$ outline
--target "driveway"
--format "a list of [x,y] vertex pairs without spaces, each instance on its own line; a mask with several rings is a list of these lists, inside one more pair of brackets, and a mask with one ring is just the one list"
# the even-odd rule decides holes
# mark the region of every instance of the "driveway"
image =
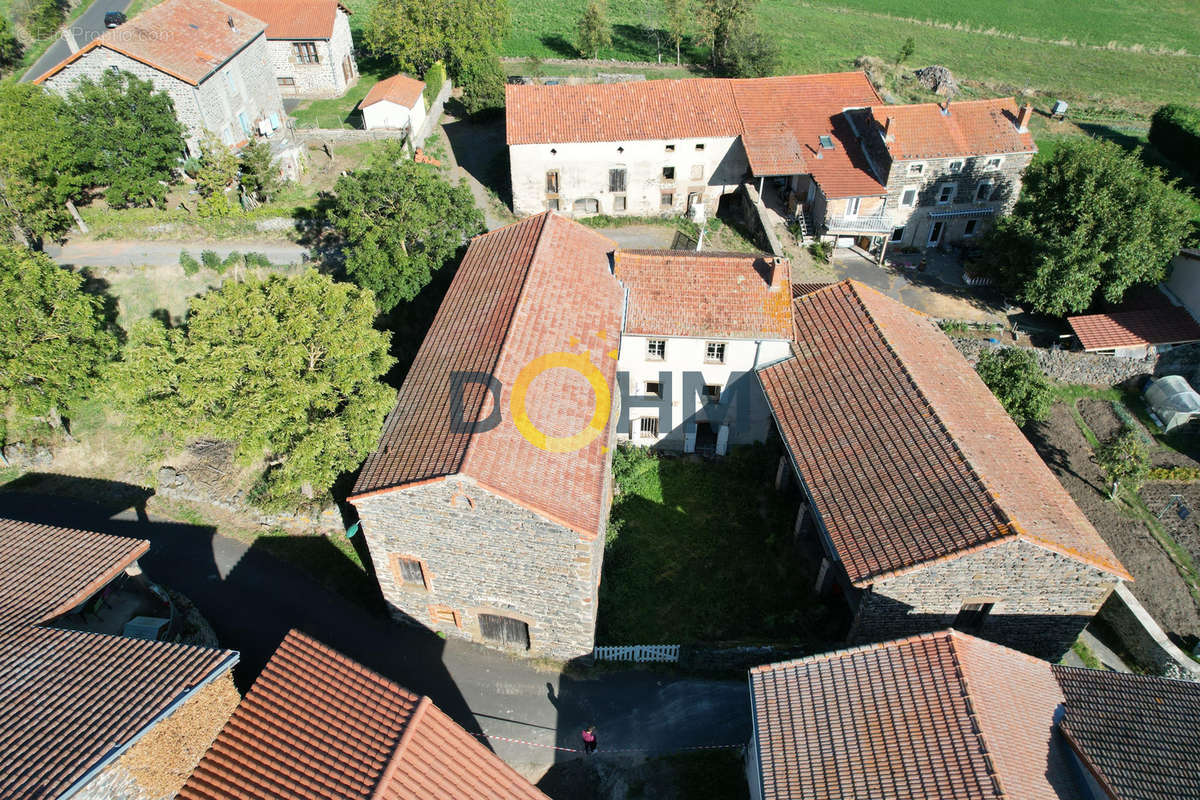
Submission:
[[[82,48],[106,31],[103,20],[105,14],[110,11],[126,11],[133,0],[93,0],[90,6],[73,22],[68,27],[74,36],[78,47]],[[72,53],[61,35],[57,39],[23,76],[21,81],[32,81],[68,57]]]
[[151,540],[151,551],[140,561],[149,576],[186,594],[212,624],[224,646],[241,651],[241,661],[234,675],[244,692],[290,628],[301,629],[416,692],[426,694],[470,732],[487,738],[493,750],[520,771],[535,779],[556,762],[578,758],[578,733],[586,724],[596,724],[602,751],[631,751],[648,755],[716,745],[738,746],[747,741],[750,729],[747,681],[679,678],[648,670],[602,671],[582,679],[457,640],[443,640],[423,629],[402,626],[342,599],[287,563],[242,542],[221,536],[210,528],[139,517],[135,510],[0,490],[0,516],[72,526]]

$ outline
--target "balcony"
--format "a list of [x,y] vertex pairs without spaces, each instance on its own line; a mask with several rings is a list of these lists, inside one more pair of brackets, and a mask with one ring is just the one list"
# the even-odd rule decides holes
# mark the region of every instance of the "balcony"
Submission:
[[824,220],[825,233],[830,234],[890,234],[895,227],[894,218],[889,214],[875,214],[868,216],[829,216]]

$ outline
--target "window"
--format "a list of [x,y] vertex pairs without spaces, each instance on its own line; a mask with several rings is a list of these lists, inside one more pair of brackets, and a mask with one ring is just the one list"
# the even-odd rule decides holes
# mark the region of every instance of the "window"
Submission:
[[905,229],[904,227],[900,227],[894,229],[889,240],[894,243],[902,241]]
[[578,213],[594,214],[598,212],[598,201],[593,198],[581,198],[574,201],[573,206],[573,212]]
[[699,143],[695,145],[695,150],[698,151],[703,151],[705,148],[705,144],[701,143]]
[[704,385],[701,396],[703,402],[714,404],[719,403],[720,399],[721,387],[718,385]]
[[827,135],[819,135],[819,143],[822,150],[830,150],[834,149],[834,144],[831,136]]
[[999,169],[1003,162],[1003,157],[993,157],[987,159],[985,163],[985,168],[989,170],[994,170]]
[[431,605],[428,608],[431,619],[434,624],[452,624],[461,629],[462,626],[460,613],[447,606],[441,605]]
[[705,362],[712,363],[723,364],[725,360],[725,343],[717,342],[706,342]]
[[665,151],[668,152],[675,152],[676,146],[675,144],[667,144],[665,147]]
[[389,558],[391,571],[394,579],[398,585],[411,589],[428,590],[429,586],[424,566],[420,559],[392,553]]
[[908,175],[920,175],[924,174],[924,163],[913,163],[908,166]]
[[988,201],[992,195],[994,185],[992,181],[984,181],[978,185],[975,198],[976,202],[981,202]]
[[547,210],[554,211],[560,211],[560,206],[559,200],[557,197],[547,198]]
[[704,164],[696,164],[691,167],[690,176],[692,180],[703,180],[704,176]]
[[527,623],[514,618],[493,614],[481,613],[478,615],[481,637],[486,640],[499,643],[506,646],[525,650],[529,649],[529,635]]
[[988,615],[995,605],[991,602],[971,602],[963,604],[953,623],[954,628],[967,632],[978,632],[982,627]]
[[951,203],[954,199],[956,192],[956,184],[950,183],[942,184],[939,188],[937,199],[937,204],[942,205]]
[[664,360],[665,356],[665,340],[647,340],[647,360]]
[[846,201],[845,216],[850,217],[856,217],[859,212],[861,202],[861,198],[851,198]]
[[613,208],[614,212],[626,212],[626,197],[623,195],[616,195],[613,199]]
[[556,170],[546,172],[546,193],[551,194],[557,194],[559,191],[559,172]]
[[623,167],[618,169],[610,169],[609,174],[609,192],[622,192],[626,191],[626,171]]
[[662,394],[662,383],[657,381],[648,381],[646,384],[645,394],[661,398]]
[[277,82],[279,86],[294,87],[295,85],[295,79],[292,77],[278,77]]
[[671,208],[674,204],[674,194],[670,192],[663,192],[661,195],[661,207],[666,208]]
[[964,228],[964,238],[974,237],[977,227],[977,220],[973,219],[968,219]]
[[957,173],[961,171],[963,167],[963,161],[957,160],[949,163],[948,168],[951,173]]
[[308,64],[315,64],[319,63],[319,57],[317,51],[316,44],[312,42],[293,42],[293,52],[295,57],[299,63]]
[[246,136],[250,136],[252,133],[249,120],[244,112],[239,112],[237,115],[238,122],[241,127],[243,132]]
[[917,189],[913,188],[904,190],[902,194],[901,205],[907,207],[913,207],[916,203],[917,193]]
[[662,172],[662,176],[664,180],[670,181],[674,180],[675,176],[675,170],[674,166],[664,166]]
[[658,438],[658,425],[659,421],[657,416],[649,417],[640,417],[639,424],[639,431],[642,438]]

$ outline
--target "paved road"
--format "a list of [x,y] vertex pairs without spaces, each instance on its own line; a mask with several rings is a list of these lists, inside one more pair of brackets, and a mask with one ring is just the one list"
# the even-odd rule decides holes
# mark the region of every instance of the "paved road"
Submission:
[[[83,47],[106,31],[103,20],[105,14],[109,11],[125,11],[133,0],[94,0],[91,4],[69,27],[75,37],[78,47]],[[33,65],[22,78],[22,81],[32,81],[65,59],[70,55],[70,50],[61,35]]]
[[303,262],[309,248],[298,244],[273,240],[204,242],[139,241],[105,240],[101,241],[69,241],[63,246],[47,245],[46,251],[57,263],[79,267],[122,266],[171,266],[179,264],[180,251],[186,250],[198,258],[201,250],[213,250],[223,257],[234,251],[264,253],[273,264],[297,264]]
[[[241,542],[217,535],[209,528],[142,519],[129,509],[108,508],[57,498],[0,491],[0,516],[49,522],[150,539],[151,551],[140,561],[149,576],[188,595],[211,622],[224,645],[241,651],[242,660],[235,675],[244,691],[288,630],[296,626],[413,690],[428,695],[469,731],[554,746],[578,747],[578,731],[589,722],[597,725],[602,750],[640,749],[656,754],[689,747],[745,743],[750,729],[748,689],[744,681],[680,679],[640,670],[602,672],[593,678],[583,679],[537,669],[528,663],[460,641],[444,641],[426,631],[402,626],[343,601],[285,562]],[[576,758],[578,754],[492,740],[492,747],[501,757],[527,775],[535,776],[556,761]]]

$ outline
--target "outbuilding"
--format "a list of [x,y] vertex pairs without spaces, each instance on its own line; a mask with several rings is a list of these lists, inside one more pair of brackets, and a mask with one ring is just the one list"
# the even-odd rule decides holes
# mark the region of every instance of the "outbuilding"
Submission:
[[400,129],[409,128],[414,135],[419,131],[425,119],[427,111],[424,95],[425,83],[401,74],[376,83],[360,103],[358,107],[362,114],[364,128],[368,130],[381,129]]

